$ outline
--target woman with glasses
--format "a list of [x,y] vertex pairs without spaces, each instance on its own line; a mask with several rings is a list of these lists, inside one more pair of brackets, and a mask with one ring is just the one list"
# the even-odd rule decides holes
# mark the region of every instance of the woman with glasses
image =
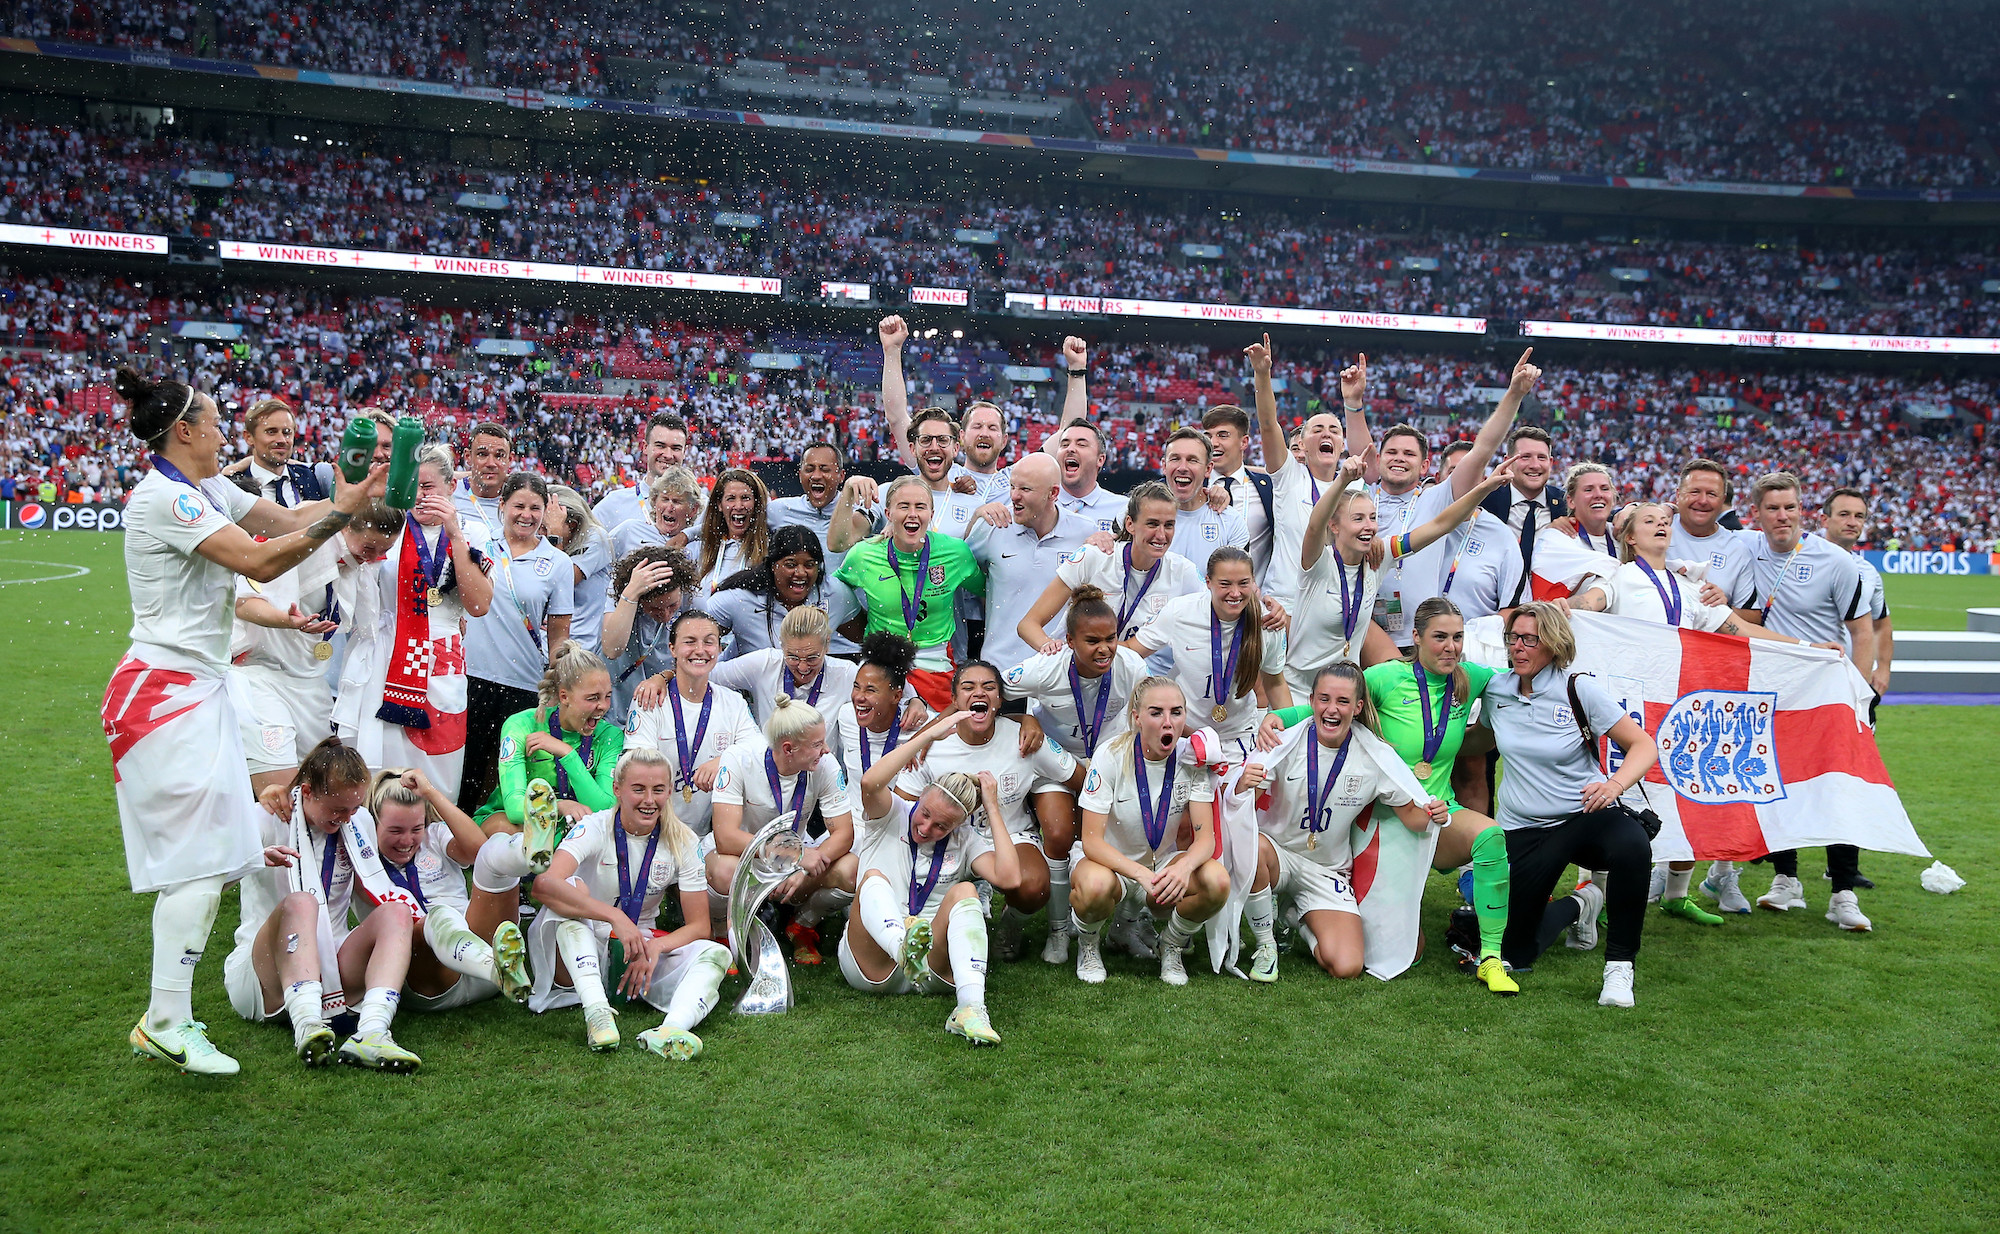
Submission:
[[[1517,971],[1524,970],[1562,933],[1581,919],[1594,922],[1601,906],[1609,909],[1609,926],[1600,1006],[1633,1006],[1634,962],[1640,943],[1651,863],[1651,841],[1638,816],[1618,802],[1654,766],[1658,751],[1653,740],[1593,676],[1570,672],[1576,646],[1567,616],[1554,604],[1537,601],[1516,608],[1507,617],[1505,640],[1512,676],[1496,677],[1485,693],[1485,721],[1506,764],[1498,791],[1497,820],[1505,831],[1513,884],[1502,955]],[[1609,871],[1607,888],[1588,881],[1560,900],[1548,899],[1561,873],[1572,861],[1582,869]],[[1599,737],[1607,737],[1624,752],[1616,774],[1604,774]]]

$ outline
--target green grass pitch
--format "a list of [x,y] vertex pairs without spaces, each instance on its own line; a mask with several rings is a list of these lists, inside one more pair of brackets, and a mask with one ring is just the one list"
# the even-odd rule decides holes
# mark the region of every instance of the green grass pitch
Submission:
[[[801,972],[795,1012],[757,1021],[720,1009],[701,1029],[709,1050],[695,1065],[672,1065],[635,1049],[588,1054],[577,1011],[539,1017],[499,1004],[396,1024],[425,1067],[412,1078],[298,1067],[284,1029],[239,1022],[220,990],[237,897],[227,894],[194,997],[218,1044],[245,1064],[235,1081],[200,1081],[130,1057],[123,1036],[144,1007],[150,901],[128,893],[98,703],[128,626],[117,538],[45,532],[0,536],[0,679],[10,683],[0,749],[21,776],[0,836],[0,1045],[5,1061],[0,1228],[196,1230],[1157,1230],[1988,1231],[2000,1226],[1999,950],[1992,941],[2000,811],[1978,772],[2000,748],[2000,713],[1988,708],[1904,707],[1884,711],[1880,742],[1922,836],[1970,885],[1948,899],[1918,889],[1918,859],[1865,854],[1873,935],[1846,937],[1825,922],[1817,854],[1803,861],[1812,911],[1735,920],[1713,931],[1650,917],[1632,1012],[1595,1006],[1600,958],[1555,950],[1511,1001],[1491,997],[1437,959],[1448,889],[1440,878],[1426,910],[1433,954],[1398,981],[1334,983],[1296,956],[1269,989],[1198,971],[1182,991],[1122,956],[1095,990],[1035,960],[994,968],[989,999],[1005,1047],[976,1053],[943,1032],[944,1000],[867,1000],[845,989],[832,965]],[[1962,628],[1957,609],[2000,600],[2000,579],[1890,579],[1899,625]],[[88,576],[25,583],[78,565]],[[632,1011],[626,1040],[652,1020]]]

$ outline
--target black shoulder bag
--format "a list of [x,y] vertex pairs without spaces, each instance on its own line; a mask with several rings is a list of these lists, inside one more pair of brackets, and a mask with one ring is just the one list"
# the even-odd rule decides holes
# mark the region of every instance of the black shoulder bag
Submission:
[[[1583,674],[1570,673],[1566,679],[1567,695],[1574,719],[1581,735],[1583,749],[1594,765],[1600,762],[1597,735],[1592,731],[1586,711],[1580,700],[1576,679]],[[1621,801],[1615,802],[1611,808],[1622,811],[1633,817],[1643,828],[1649,841],[1655,840],[1664,826],[1664,820],[1652,809],[1635,810]]]

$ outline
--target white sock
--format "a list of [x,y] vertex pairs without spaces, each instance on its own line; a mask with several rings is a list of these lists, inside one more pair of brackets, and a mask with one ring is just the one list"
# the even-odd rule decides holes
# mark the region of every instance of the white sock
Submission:
[[1588,881],[1600,888],[1608,891],[1608,871],[1600,870],[1586,871]]
[[1253,891],[1247,899],[1246,910],[1253,935],[1259,947],[1274,946],[1274,895],[1272,887],[1259,891]]
[[855,898],[852,893],[830,888],[821,888],[810,895],[796,918],[802,925],[816,929],[827,916],[836,916],[845,911]]
[[1725,861],[1713,861],[1710,866],[1708,878],[1719,883],[1726,876],[1736,870],[1735,862]]
[[988,940],[985,917],[974,899],[966,898],[955,903],[948,914],[946,932],[958,1007],[983,1006],[987,965]]
[[163,1032],[192,1019],[191,996],[195,967],[202,958],[217,913],[225,880],[219,876],[177,883],[158,892],[153,915],[153,953],[151,975],[151,997],[146,1018],[147,1028]]
[[1066,857],[1058,856],[1049,859],[1050,881],[1050,893],[1047,910],[1047,917],[1052,933],[1065,930],[1070,919],[1070,872]]
[[388,987],[371,987],[366,992],[358,1010],[357,1036],[388,1031],[399,1001],[399,991]]
[[710,942],[697,942],[688,945],[700,949],[674,991],[665,1014],[663,1025],[690,1031],[698,1025],[719,1001],[719,988],[727,973],[729,962],[729,949]]
[[891,959],[900,959],[906,932],[904,908],[886,878],[866,879],[860,886],[855,908],[867,933]]
[[1162,946],[1178,950],[1189,942],[1201,924],[1197,922],[1189,922],[1175,910],[1171,915],[1166,929],[1161,934]]
[[532,875],[532,869],[526,857],[522,836],[517,833],[502,833],[489,837],[477,852],[473,869],[473,884],[480,890],[496,894],[502,894],[514,889],[522,878]]
[[1091,923],[1086,923],[1072,910],[1070,917],[1070,930],[1082,940],[1086,939],[1094,944],[1098,940],[1107,923],[1103,921]]
[[498,983],[494,954],[490,946],[473,932],[458,909],[450,905],[434,904],[429,908],[423,929],[424,938],[442,965],[466,976]]
[[580,921],[564,920],[556,928],[556,941],[560,958],[569,971],[572,986],[586,1008],[609,1005],[602,984],[597,938],[590,926]]
[[322,1020],[323,987],[320,980],[311,979],[292,983],[285,991],[283,1001],[285,1010],[295,1028],[308,1023]]
[[1689,870],[1676,871],[1669,868],[1666,878],[1666,888],[1663,899],[1674,900],[1686,898],[1689,894],[1693,871]]

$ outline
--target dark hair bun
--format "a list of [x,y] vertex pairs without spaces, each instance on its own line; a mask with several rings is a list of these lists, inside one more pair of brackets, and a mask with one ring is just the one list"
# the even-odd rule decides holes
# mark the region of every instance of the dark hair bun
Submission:
[[113,382],[115,394],[130,405],[129,428],[134,437],[149,444],[160,438],[187,410],[191,402],[191,389],[179,382],[151,382],[127,365],[117,370]]
[[119,399],[136,406],[150,399],[153,395],[157,387],[128,366],[121,366],[114,375],[113,384],[116,395]]
[[1079,604],[1093,602],[1103,602],[1105,598],[1105,593],[1102,588],[1089,584],[1084,584],[1073,589],[1071,596],[1071,604]]
[[914,664],[918,649],[909,638],[889,631],[877,631],[867,635],[860,644],[863,661],[877,665],[899,682],[906,679]]

